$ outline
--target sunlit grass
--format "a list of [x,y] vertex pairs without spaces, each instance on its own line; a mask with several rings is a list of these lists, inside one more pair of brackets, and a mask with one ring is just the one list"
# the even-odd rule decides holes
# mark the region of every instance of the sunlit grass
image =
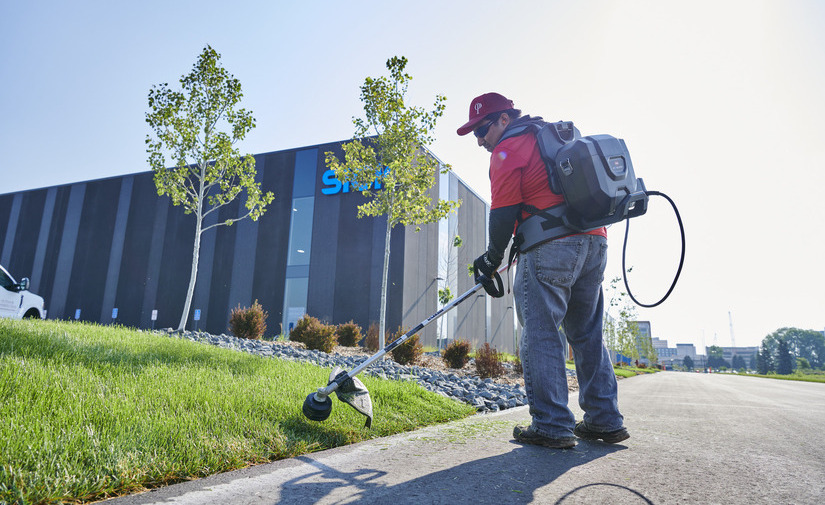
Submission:
[[650,374],[659,372],[659,370],[655,368],[643,368],[628,366],[614,366],[614,372],[617,377],[622,377],[627,378],[642,374]]
[[795,372],[794,374],[786,375],[773,374],[773,373],[767,375],[751,374],[742,373],[737,374],[752,377],[756,377],[773,379],[784,380],[808,382],[812,382],[825,383],[825,376],[821,373],[809,373]]
[[330,419],[320,423],[306,420],[300,410],[306,395],[327,383],[329,370],[310,365],[261,357],[125,328],[50,321],[15,321],[1,319],[0,330],[0,503],[39,503],[97,499],[388,435],[467,416],[474,409],[424,390],[416,384],[360,377],[372,394],[375,418],[371,430],[363,428],[365,418],[343,403],[335,401]]

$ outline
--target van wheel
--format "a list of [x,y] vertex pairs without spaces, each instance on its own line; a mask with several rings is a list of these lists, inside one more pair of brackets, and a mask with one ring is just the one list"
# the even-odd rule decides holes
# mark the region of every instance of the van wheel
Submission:
[[40,319],[40,315],[38,311],[34,309],[29,309],[23,317],[23,319]]

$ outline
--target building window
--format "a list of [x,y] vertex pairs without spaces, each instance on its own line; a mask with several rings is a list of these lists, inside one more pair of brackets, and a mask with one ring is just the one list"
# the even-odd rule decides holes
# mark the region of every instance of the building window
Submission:
[[[451,213],[445,218],[441,219],[438,223],[438,290],[449,288],[453,298],[459,294],[457,290],[458,249],[455,244],[455,239],[459,235],[457,227],[458,219],[455,213]],[[444,348],[449,341],[454,339],[457,316],[456,311],[450,311],[442,316],[436,329],[439,348]],[[450,173],[439,173],[439,181],[438,188],[440,200],[457,199],[457,185],[454,181],[454,175]],[[439,309],[443,305],[439,302]]]
[[305,197],[293,199],[290,229],[288,266],[309,265],[311,245],[314,197]]
[[287,335],[302,316],[306,314],[311,247],[313,224],[315,184],[318,153],[317,149],[310,149],[296,153],[295,172],[293,182],[292,202],[286,275],[284,290],[283,330]]
[[306,312],[306,307],[308,287],[308,277],[286,279],[285,288],[285,311],[284,309],[285,333],[288,335],[297,322]]

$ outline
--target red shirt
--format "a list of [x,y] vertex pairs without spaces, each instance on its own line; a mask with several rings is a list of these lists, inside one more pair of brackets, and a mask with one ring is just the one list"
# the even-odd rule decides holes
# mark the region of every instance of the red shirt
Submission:
[[[525,134],[505,139],[496,146],[491,156],[489,177],[491,182],[491,210],[512,205],[523,204],[531,205],[539,209],[545,209],[563,203],[563,196],[553,193],[549,185],[547,173],[544,162],[541,158],[534,134]],[[586,233],[606,237],[606,229],[602,227]],[[522,211],[522,218],[528,218],[530,214]]]

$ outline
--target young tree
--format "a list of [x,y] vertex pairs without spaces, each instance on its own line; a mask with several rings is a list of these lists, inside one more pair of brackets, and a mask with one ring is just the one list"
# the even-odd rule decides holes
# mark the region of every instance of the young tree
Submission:
[[640,357],[638,342],[641,332],[636,321],[628,319],[624,319],[621,323],[619,334],[619,352],[628,358],[632,361],[637,361]]
[[781,375],[788,375],[793,373],[794,365],[794,359],[787,343],[784,339],[779,339],[777,347],[777,373]]
[[[455,296],[450,287],[456,282],[457,269],[456,264],[457,249],[461,247],[463,243],[462,239],[455,231],[456,223],[452,234],[453,238],[451,244],[445,244],[442,249],[443,255],[440,254],[439,274],[440,286],[438,290],[438,301],[441,307],[446,306]],[[440,317],[439,330],[439,346],[446,338],[446,328],[448,324],[448,317]]]
[[757,356],[757,372],[762,375],[767,375],[769,372],[774,371],[774,363],[772,351],[767,338],[763,340],[763,342]]
[[685,356],[683,363],[687,371],[689,371],[693,370],[694,366],[694,364],[693,359],[689,356]]
[[[264,213],[266,205],[274,198],[271,192],[263,194],[255,178],[255,161],[252,155],[242,155],[235,146],[256,124],[250,111],[236,107],[242,98],[241,83],[221,66],[219,54],[207,44],[190,73],[180,78],[181,90],[172,90],[167,83],[153,86],[148,95],[149,110],[146,114],[146,121],[154,132],[146,137],[148,160],[154,172],[154,180],[159,195],[169,195],[174,205],[183,205],[185,213],[195,215],[195,229],[191,273],[184,306],[178,329],[183,330],[188,319],[197,275],[201,234],[214,226],[229,225],[248,217],[255,221]],[[204,218],[233,201],[242,191],[246,192],[246,214],[204,227]],[[174,166],[167,169],[166,160],[167,152]]]
[[653,345],[652,338],[649,336],[640,336],[638,341],[641,357],[646,358],[651,366],[658,365],[658,353]]
[[441,271],[444,273],[444,278],[440,278],[442,287],[438,289],[438,297],[439,303],[443,306],[448,304],[454,297],[454,295],[449,287],[450,281],[455,275],[452,264],[454,263],[453,258],[453,250],[461,247],[463,242],[460,236],[456,234],[453,238],[452,247],[447,247],[445,256],[442,259]]
[[[412,77],[404,72],[408,61],[405,57],[394,57],[385,62],[390,75],[376,78],[367,77],[360,89],[366,118],[354,118],[355,132],[352,141],[343,145],[344,161],[339,160],[332,151],[325,153],[327,166],[334,171],[338,180],[360,190],[370,201],[358,207],[358,217],[387,215],[379,321],[379,347],[384,348],[385,339],[387,282],[389,266],[391,229],[396,225],[419,225],[438,221],[458,206],[460,202],[438,200],[434,202],[430,192],[438,172],[446,173],[450,166],[442,166],[424,148],[432,142],[431,133],[445,108],[443,96],[437,94],[433,111],[406,105],[407,88]],[[373,190],[373,184],[378,181],[381,190]]]
[[608,315],[603,324],[603,333],[606,346],[632,360],[639,359],[638,341],[641,333],[636,320],[636,309],[626,292],[621,290],[622,277],[618,276],[610,281],[606,296],[608,302],[607,311]]

